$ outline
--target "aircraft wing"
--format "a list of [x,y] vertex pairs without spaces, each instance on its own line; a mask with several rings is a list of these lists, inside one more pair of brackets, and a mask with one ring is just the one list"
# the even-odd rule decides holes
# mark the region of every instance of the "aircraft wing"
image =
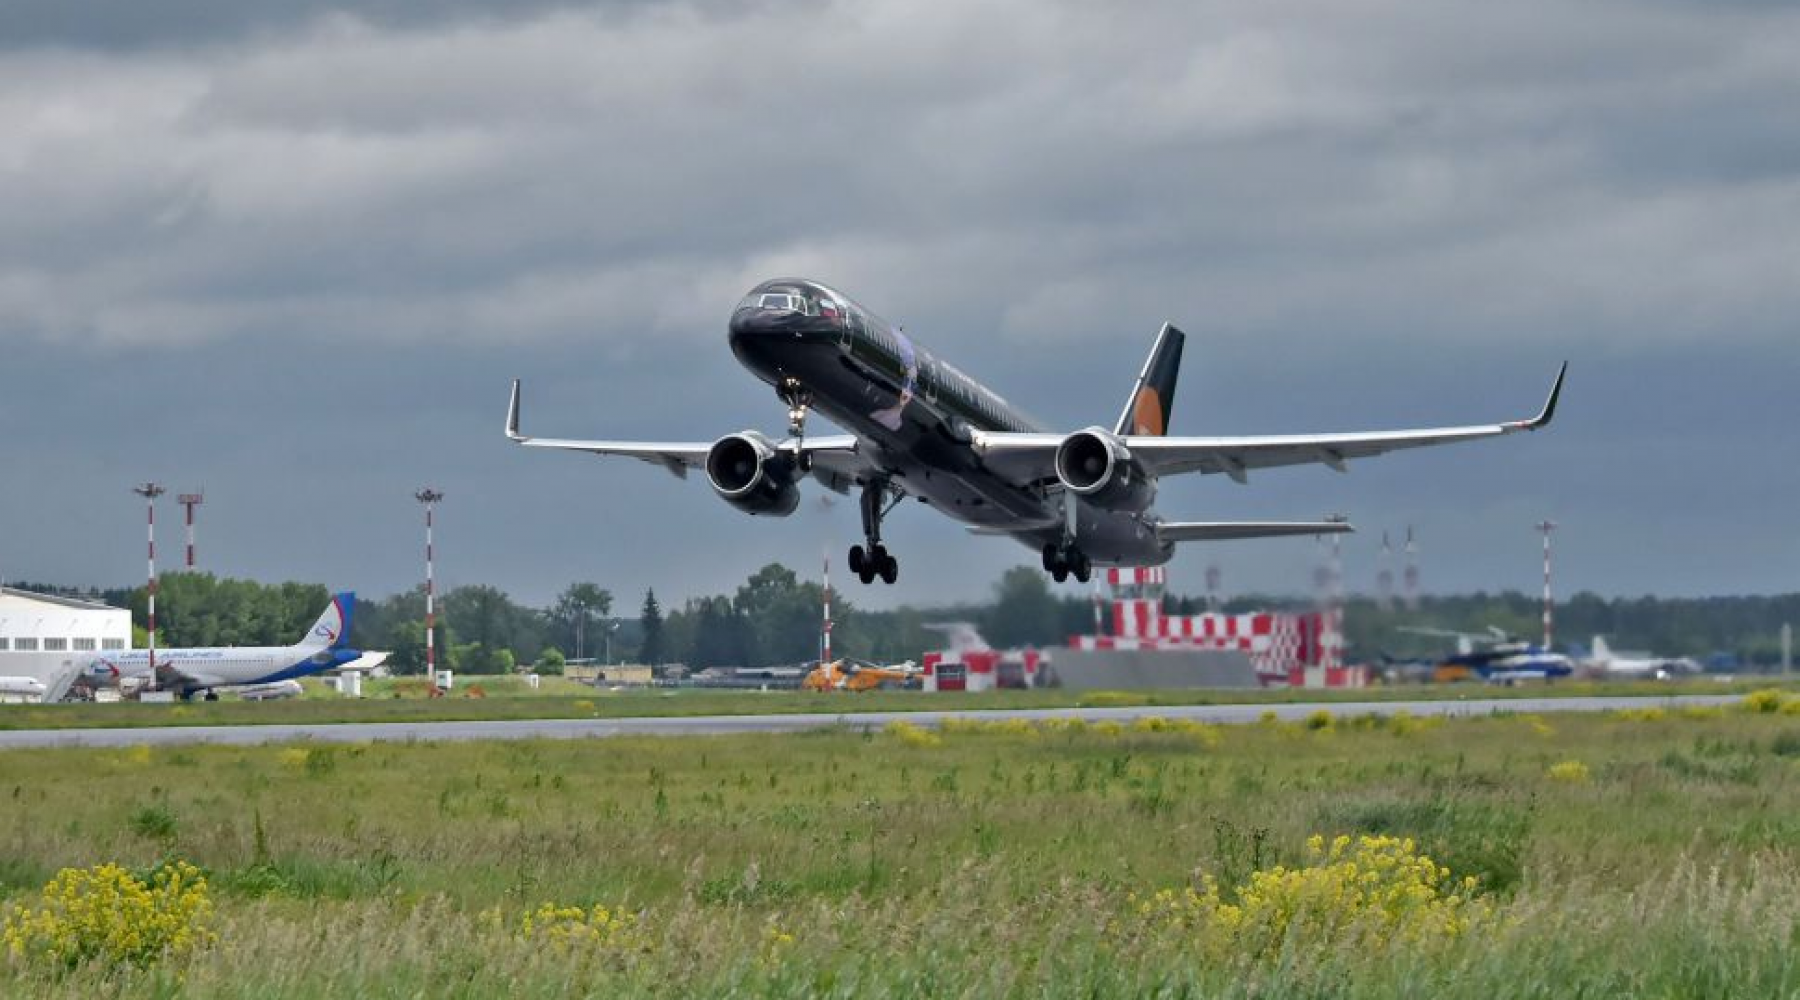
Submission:
[[[648,442],[544,438],[523,435],[519,430],[520,382],[514,379],[506,426],[506,437],[515,443],[525,447],[578,451],[597,455],[627,457],[662,466],[679,478],[685,478],[691,469],[703,469],[714,442]],[[808,456],[815,479],[842,493],[862,479],[872,466],[858,453],[857,439],[849,435],[810,437],[798,442],[790,440],[780,442],[777,447],[788,454]]]
[[218,686],[224,683],[224,679],[217,676],[194,673],[178,668],[167,662],[159,662],[156,667],[156,683],[159,688],[179,691],[189,688],[201,688]]
[[[1318,463],[1343,471],[1347,460],[1366,458],[1397,450],[1455,443],[1536,430],[1551,423],[1568,367],[1564,362],[1541,412],[1531,419],[1494,424],[1376,432],[1224,437],[1176,437],[1128,435],[1121,440],[1134,457],[1156,476],[1190,473],[1223,473],[1242,483],[1251,469]],[[973,437],[974,447],[991,469],[1021,484],[1055,479],[1054,456],[1062,435],[976,432]]]

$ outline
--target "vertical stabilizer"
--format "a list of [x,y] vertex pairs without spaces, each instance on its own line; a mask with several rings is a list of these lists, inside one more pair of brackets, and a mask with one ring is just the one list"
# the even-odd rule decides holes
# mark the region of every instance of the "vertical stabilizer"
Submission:
[[1164,436],[1169,426],[1185,335],[1171,324],[1164,323],[1116,426],[1116,433],[1121,435]]
[[302,648],[337,648],[346,645],[351,626],[355,598],[353,593],[341,593],[334,596],[330,604],[299,643]]
[[1591,655],[1596,661],[1610,661],[1613,656],[1608,644],[1603,636],[1596,635],[1593,640]]

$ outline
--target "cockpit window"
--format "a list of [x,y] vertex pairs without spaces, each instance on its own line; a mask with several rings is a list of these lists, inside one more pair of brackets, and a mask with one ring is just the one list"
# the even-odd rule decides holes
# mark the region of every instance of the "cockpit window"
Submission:
[[802,296],[783,293],[765,293],[760,296],[758,304],[759,308],[768,309],[785,310],[806,313],[806,302]]

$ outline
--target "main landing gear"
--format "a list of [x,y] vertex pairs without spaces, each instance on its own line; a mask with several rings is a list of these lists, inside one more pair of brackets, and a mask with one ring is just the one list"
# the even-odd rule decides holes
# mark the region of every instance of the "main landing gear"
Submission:
[[1072,575],[1080,582],[1085,584],[1091,579],[1092,567],[1090,560],[1080,549],[1076,542],[1079,524],[1078,501],[1072,492],[1064,491],[1063,502],[1065,521],[1060,543],[1046,543],[1042,550],[1043,569],[1058,583],[1063,583]]
[[1060,545],[1053,543],[1045,543],[1042,551],[1043,567],[1057,583],[1063,583],[1072,575],[1080,583],[1090,582],[1093,567],[1088,557],[1077,548],[1069,544]]
[[863,529],[868,546],[855,545],[850,548],[848,556],[849,569],[866,585],[872,583],[878,576],[884,584],[894,585],[898,576],[898,562],[880,542],[880,522],[901,498],[897,493],[890,500],[888,484],[884,481],[872,481],[863,485],[860,501]]

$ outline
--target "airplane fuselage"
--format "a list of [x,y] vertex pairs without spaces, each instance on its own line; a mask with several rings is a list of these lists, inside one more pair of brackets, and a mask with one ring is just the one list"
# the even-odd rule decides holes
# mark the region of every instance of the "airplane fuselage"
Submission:
[[[185,686],[198,690],[228,686],[272,683],[311,675],[354,660],[361,654],[354,650],[297,646],[281,647],[219,647],[158,649],[154,657],[158,669],[171,669],[189,679]],[[140,649],[98,654],[84,666],[82,675],[92,681],[120,680],[148,675],[150,670],[149,651]]]
[[[988,471],[970,443],[972,431],[1031,433],[1045,430],[1003,398],[922,346],[902,330],[825,285],[805,279],[775,279],[755,287],[734,312],[729,325],[730,348],[745,367],[777,390],[792,380],[810,395],[810,406],[855,436],[870,461],[909,493],[965,524],[1006,533],[1033,549],[1063,540],[1066,514],[1064,493],[1050,490],[1054,480],[1022,488]],[[1154,512],[1116,513],[1076,498],[1076,541],[1094,564],[1155,565],[1168,561],[1174,549],[1156,538]],[[791,307],[769,306],[787,296]]]

